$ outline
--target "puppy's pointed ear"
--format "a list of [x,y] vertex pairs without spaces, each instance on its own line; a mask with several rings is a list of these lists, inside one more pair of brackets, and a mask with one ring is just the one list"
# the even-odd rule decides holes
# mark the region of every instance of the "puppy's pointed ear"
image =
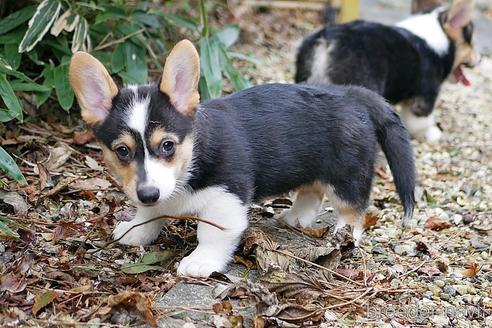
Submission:
[[105,68],[96,58],[89,54],[84,52],[76,52],[72,57],[69,70],[69,76],[70,82],[81,109],[81,114],[84,121],[91,126],[96,126],[102,123],[109,113],[112,105],[112,100],[118,92],[118,88]]
[[185,115],[192,115],[199,103],[199,97],[198,86],[200,75],[200,60],[197,51],[192,43],[187,40],[182,40],[173,48],[166,60],[161,81],[159,86],[161,91],[169,96],[171,102],[178,111]]
[[448,28],[459,29],[465,26],[470,23],[474,4],[473,0],[454,0],[448,12],[447,18],[445,23]]

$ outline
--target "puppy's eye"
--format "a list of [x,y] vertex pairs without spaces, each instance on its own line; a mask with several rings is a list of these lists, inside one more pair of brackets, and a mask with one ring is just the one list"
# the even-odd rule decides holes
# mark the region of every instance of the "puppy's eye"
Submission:
[[161,142],[160,148],[159,150],[161,154],[167,157],[171,156],[174,153],[175,149],[175,144],[173,141],[167,140],[165,140]]
[[121,145],[116,148],[116,152],[119,159],[123,161],[128,160],[130,157],[130,151],[127,146],[123,145]]

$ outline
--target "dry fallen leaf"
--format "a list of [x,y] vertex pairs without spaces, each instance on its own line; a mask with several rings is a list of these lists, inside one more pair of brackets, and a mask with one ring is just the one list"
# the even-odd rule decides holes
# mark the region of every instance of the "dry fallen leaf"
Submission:
[[301,228],[300,231],[304,234],[311,237],[318,238],[322,238],[326,235],[329,230],[329,228],[327,227],[323,227],[321,228]]
[[463,270],[463,275],[468,278],[475,277],[480,270],[480,268],[478,264],[474,262],[475,263],[471,263],[466,266],[464,272]]
[[366,230],[376,225],[378,220],[378,217],[376,216],[367,214],[365,218],[364,226],[364,230]]
[[4,290],[9,292],[12,293],[17,293],[21,292],[26,288],[27,284],[25,277],[19,274],[18,275],[10,274],[3,274],[0,278],[0,290]]
[[434,216],[429,217],[425,223],[424,227],[435,231],[439,231],[451,227],[451,223],[449,221],[442,219],[436,215],[432,215]]
[[98,314],[102,315],[107,314],[119,307],[123,308],[130,311],[135,310],[143,316],[151,327],[158,327],[157,322],[152,311],[153,305],[152,301],[149,295],[142,293],[128,291],[124,291],[116,295],[113,295],[108,297],[106,306],[99,309]]
[[418,269],[417,273],[425,274],[429,276],[430,277],[441,274],[441,272],[438,267],[437,267],[433,265],[427,264]]
[[74,181],[74,182],[70,184],[70,187],[76,190],[105,190],[109,188],[112,184],[108,180],[101,178],[91,178],[87,179],[81,180]]
[[39,294],[35,297],[34,306],[33,304],[32,311],[33,315],[36,315],[41,309],[45,307],[51,303],[56,299],[58,295],[55,291],[49,290],[43,293]]
[[92,132],[90,131],[83,131],[75,134],[74,133],[73,139],[73,143],[79,145],[84,145],[89,142],[93,140],[95,138]]
[[43,164],[48,171],[51,172],[56,170],[62,167],[68,160],[73,153],[73,149],[65,143],[59,142],[54,147],[50,147],[50,154],[47,161]]

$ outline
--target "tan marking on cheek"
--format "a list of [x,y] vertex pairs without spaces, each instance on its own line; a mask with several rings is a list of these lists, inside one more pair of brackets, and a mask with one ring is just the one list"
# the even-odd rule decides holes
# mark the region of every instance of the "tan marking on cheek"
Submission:
[[158,128],[153,131],[149,139],[149,141],[151,148],[155,151],[157,150],[163,140],[169,140],[174,142],[177,143],[179,139],[178,138],[175,134],[167,132],[163,129],[162,128]]
[[120,161],[115,153],[110,149],[104,145],[101,144],[103,155],[105,162],[109,169],[112,175],[114,175],[120,184],[122,184],[122,187],[125,192],[130,195],[136,192],[137,178],[137,166],[135,162],[125,165]]

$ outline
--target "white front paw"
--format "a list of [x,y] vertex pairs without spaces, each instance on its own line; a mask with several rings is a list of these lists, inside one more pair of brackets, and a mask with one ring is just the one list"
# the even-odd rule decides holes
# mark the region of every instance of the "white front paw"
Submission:
[[150,243],[157,238],[160,232],[160,229],[150,229],[154,226],[152,224],[146,225],[146,224],[132,228],[135,224],[134,222],[120,222],[116,227],[113,232],[113,238],[122,244],[136,246],[145,245]]
[[442,136],[442,132],[441,131],[438,127],[434,125],[427,129],[426,133],[425,134],[425,139],[429,142],[435,142],[439,141]]
[[282,220],[292,227],[296,227],[307,228],[312,226],[316,219],[317,211],[311,210],[306,209],[300,214],[290,209],[289,210],[285,210],[277,217]]
[[177,272],[178,275],[182,275],[196,277],[208,277],[215,271],[219,272],[223,271],[226,267],[229,259],[221,250],[210,247],[202,247],[198,246],[190,255],[182,259],[178,267]]

